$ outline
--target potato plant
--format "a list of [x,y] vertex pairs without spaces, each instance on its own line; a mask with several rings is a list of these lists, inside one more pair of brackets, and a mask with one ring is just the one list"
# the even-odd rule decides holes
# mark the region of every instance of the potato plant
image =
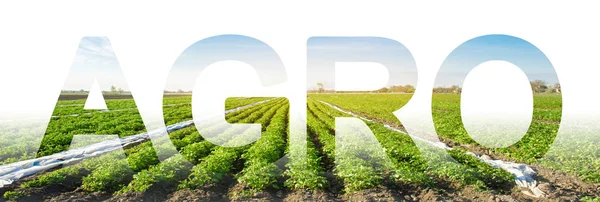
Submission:
[[[192,173],[189,178],[179,185],[180,188],[199,188],[211,183],[219,182],[233,167],[234,162],[239,159],[240,155],[249,148],[249,145],[241,147],[220,147],[201,161],[201,163],[197,165],[192,169]],[[260,123],[264,127],[271,123],[270,120],[274,116],[278,109],[284,106],[282,103],[274,107],[264,107],[264,114],[260,114],[258,113],[250,115],[246,121],[249,123]],[[241,131],[235,131],[231,130],[223,133],[227,133],[222,137],[227,137],[234,134],[237,134]],[[245,132],[241,133],[243,134],[230,141],[238,141],[245,136]]]
[[239,182],[247,184],[251,191],[252,192],[265,189],[271,186],[274,186],[280,173],[283,172],[273,163],[283,156],[286,145],[288,114],[289,103],[281,107],[270,121],[269,125],[259,140],[252,145],[242,156],[242,158],[245,162],[245,166],[238,179]]
[[[455,181],[461,185],[472,185],[478,188],[495,188],[506,184],[512,182],[512,177],[510,173],[504,171],[490,166],[467,154],[460,150],[451,151],[451,156],[455,158],[461,164],[445,163],[437,165],[428,166],[427,162],[422,158],[418,149],[410,137],[407,135],[392,131],[377,123],[367,122],[367,124],[382,146],[385,150],[387,155],[393,162],[395,169],[395,173],[392,177],[398,181],[404,183],[416,183],[424,185],[431,185],[435,180],[426,174],[442,179],[449,179]],[[332,116],[339,117],[350,116],[338,111],[323,104],[315,102],[312,106],[320,117],[326,120],[332,121]],[[446,162],[441,159],[436,162]]]

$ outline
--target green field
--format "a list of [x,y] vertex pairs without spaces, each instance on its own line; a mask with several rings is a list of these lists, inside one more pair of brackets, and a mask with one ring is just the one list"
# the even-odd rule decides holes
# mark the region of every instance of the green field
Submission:
[[[434,94],[432,106],[433,118],[436,130],[442,141],[455,148],[447,151],[456,162],[431,166],[408,134],[385,128],[385,123],[403,131],[403,126],[392,113],[407,103],[412,94],[309,94],[307,105],[307,155],[291,152],[289,126],[289,102],[284,98],[276,98],[261,104],[227,114],[226,118],[229,123],[258,123],[262,125],[262,136],[257,142],[241,147],[224,147],[215,145],[202,137],[193,125],[170,133],[169,138],[181,155],[174,153],[164,161],[159,161],[154,148],[166,146],[149,141],[130,147],[101,156],[84,160],[76,164],[35,175],[3,189],[5,199],[16,200],[66,199],[72,196],[89,195],[88,200],[216,200],[398,200],[486,200],[490,198],[521,200],[534,200],[521,193],[510,173],[482,162],[466,152],[485,153],[495,158],[534,165],[540,169],[546,169],[581,180],[583,186],[598,187],[600,169],[594,170],[595,159],[591,161],[590,168],[580,171],[572,167],[557,166],[543,159],[557,133],[562,112],[560,95],[535,95],[534,115],[531,127],[522,140],[510,147],[497,149],[485,148],[470,138],[462,126],[457,94]],[[132,99],[107,100],[108,112],[83,110],[84,100],[59,101],[43,138],[40,150],[15,158],[4,158],[4,163],[68,150],[73,134],[117,134],[122,137],[146,132],[143,123]],[[383,149],[361,145],[336,145],[335,117],[352,117],[323,103],[327,103],[376,121],[365,122]],[[192,120],[190,96],[165,98],[163,105],[166,125]],[[545,181],[556,189],[572,190],[549,196],[547,200],[570,200],[598,197],[597,191],[583,189],[575,189],[568,184],[553,184],[555,176],[544,175]],[[271,98],[229,98],[226,103],[226,110],[266,100]],[[247,132],[228,127],[216,139],[238,134],[238,138],[229,141],[243,141]],[[220,130],[225,126],[217,123],[209,129]],[[571,158],[568,165],[576,165],[581,159]],[[377,159],[377,151],[390,160]],[[3,151],[5,156],[10,156],[10,151]]]

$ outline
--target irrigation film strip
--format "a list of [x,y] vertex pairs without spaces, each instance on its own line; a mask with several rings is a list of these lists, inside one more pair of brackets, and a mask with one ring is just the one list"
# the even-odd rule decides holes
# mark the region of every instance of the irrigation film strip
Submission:
[[[88,158],[102,155],[128,145],[144,142],[154,137],[160,136],[165,134],[163,128],[127,137],[120,138],[119,141],[113,140],[109,140],[93,144],[80,148],[61,152],[51,155],[0,166],[0,188],[10,184],[24,177],[28,176],[56,167]],[[524,194],[534,197],[541,197],[545,195],[537,186],[537,181],[533,178],[536,174],[534,170],[529,166],[525,164],[495,160],[486,155],[478,155],[468,151],[467,153],[476,157],[481,161],[487,163],[493,167],[502,169],[512,174],[515,178],[515,182],[519,187],[528,189],[530,191],[523,191]],[[367,121],[381,124],[388,129],[397,132],[411,136],[414,139],[425,142],[439,148],[450,150],[454,149],[441,142],[434,142],[415,136],[409,134],[401,130],[381,122],[366,118],[340,108],[332,104],[319,100],[318,101],[341,112],[361,119]],[[189,120],[167,126],[165,130],[169,133],[193,125],[193,120]],[[269,99],[228,110],[223,113],[227,114],[264,103],[275,99]]]
[[[0,166],[0,188],[10,184],[24,177],[28,176],[53,168],[88,158],[102,155],[107,153],[124,147],[128,145],[144,142],[154,137],[165,135],[165,130],[161,128],[151,131],[118,139],[108,140],[88,145],[87,146],[71,150],[61,152],[47,156],[22,161]],[[166,127],[166,132],[169,133],[195,124],[193,120],[189,120],[170,125]],[[274,100],[275,98],[265,100],[231,109],[224,112],[226,114],[241,110]]]
[[[529,166],[525,164],[492,159],[492,158],[486,155],[478,155],[472,152],[468,152],[466,153],[474,156],[481,161],[486,163],[495,168],[499,168],[504,170],[510,173],[514,176],[516,184],[521,188],[527,189],[528,191],[524,190],[521,192],[529,196],[537,198],[547,195],[537,187],[537,180],[534,179],[536,172]],[[434,142],[424,139],[420,137],[411,135],[404,131],[394,127],[381,122],[369,119],[365,117],[360,116],[354,113],[340,108],[332,104],[320,100],[316,100],[332,108],[341,112],[361,119],[370,122],[382,124],[386,128],[393,131],[408,135],[414,139],[425,142],[434,146],[440,148],[448,150],[452,150],[452,148],[441,142]]]

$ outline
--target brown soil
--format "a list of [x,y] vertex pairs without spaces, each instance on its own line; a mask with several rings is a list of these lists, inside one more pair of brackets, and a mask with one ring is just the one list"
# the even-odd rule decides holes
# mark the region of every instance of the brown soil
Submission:
[[64,202],[62,201],[74,202],[95,201],[99,201],[104,200],[110,198],[111,195],[100,193],[87,193],[83,191],[79,190],[74,190],[76,191],[62,193],[58,196],[47,199],[44,201],[55,202]]
[[[513,201],[515,200],[524,201],[575,201],[585,196],[591,196],[600,197],[600,184],[596,184],[582,181],[577,176],[561,172],[551,170],[535,164],[527,164],[530,166],[536,171],[537,175],[536,179],[538,181],[540,189],[547,195],[542,198],[533,198],[521,193],[519,190],[513,190],[511,196],[493,194],[489,196],[490,200],[493,196],[495,201]],[[455,148],[462,148],[480,155],[484,154],[500,160],[518,162],[513,159],[510,159],[501,154],[490,152],[492,151],[476,145],[468,144],[458,144],[446,138],[439,137],[441,141],[450,147]],[[380,123],[384,123],[399,129],[403,129],[401,124],[380,119],[372,119]],[[468,190],[462,190],[463,194],[471,195],[480,198],[486,198],[483,196],[478,196],[481,192],[476,192],[468,193]],[[558,124],[558,122],[548,121],[538,121],[547,124]],[[364,114],[357,113],[351,111],[352,113],[359,114],[364,117],[370,117]],[[455,197],[453,200],[457,200]]]
[[182,201],[229,201],[226,194],[218,194],[214,192],[210,191],[200,190],[181,190],[172,194],[167,201],[171,202]]
[[552,199],[563,201],[572,201],[583,197],[584,196],[600,196],[600,185],[591,183],[585,182],[575,176],[561,172],[552,171],[549,169],[534,165],[533,167],[536,171],[538,175],[539,188],[547,194],[548,194],[547,198]]
[[[548,195],[542,200],[563,201],[572,201],[580,198],[584,196],[600,196],[600,184],[596,184],[583,181],[574,175],[548,169],[535,164],[528,164],[537,173],[536,180],[538,180],[539,186],[542,191]],[[515,161],[514,159],[510,159],[501,154],[490,152],[490,150],[469,144],[460,145],[445,139],[441,140],[451,147],[457,147],[466,149],[475,153],[488,155],[495,159],[499,159],[505,161]]]
[[519,189],[515,187],[509,194],[502,194],[495,191],[481,191],[466,187],[457,190],[450,188],[436,189],[426,188],[409,189],[386,187],[382,187],[364,190],[349,194],[336,194],[332,192],[296,190],[294,191],[286,190],[269,190],[245,197],[234,197],[228,195],[228,191],[217,191],[217,189],[210,188],[191,190],[186,189],[176,191],[172,193],[160,192],[131,193],[116,195],[101,193],[87,193],[79,189],[63,193],[61,189],[50,189],[48,188],[29,191],[30,196],[23,197],[18,201],[107,201],[114,202],[137,201],[511,201],[575,201],[585,195],[571,195],[572,190],[565,190],[559,187],[557,188],[552,186],[548,183],[543,183],[539,186],[547,193],[551,193],[546,197],[537,199],[529,197],[521,193]]
[[288,194],[283,201],[290,202],[311,201],[335,201],[337,200],[335,196],[333,194],[329,194],[322,191],[310,191],[298,190]]
[[[331,171],[332,165],[326,161],[324,166],[330,171],[326,173],[331,186],[325,190],[319,191],[293,190],[285,189],[279,190],[271,189],[244,197],[231,195],[247,189],[245,185],[238,183],[233,176],[226,176],[219,184],[195,190],[176,190],[159,187],[152,188],[144,193],[131,193],[115,195],[104,193],[87,193],[79,188],[80,183],[75,179],[60,185],[51,185],[39,188],[33,188],[22,190],[30,196],[22,197],[19,201],[142,201],[495,201],[576,201],[585,196],[600,196],[600,185],[585,182],[572,175],[554,171],[537,165],[531,165],[538,174],[536,178],[539,182],[538,187],[548,195],[542,198],[533,198],[523,194],[517,186],[509,187],[505,190],[492,190],[486,191],[476,190],[468,186],[459,187],[448,180],[441,179],[433,188],[422,187],[413,185],[400,185],[387,182],[381,187],[359,191],[354,193],[345,194],[341,191],[342,185],[333,175]],[[476,153],[488,155],[495,159],[508,160],[505,156],[489,152],[489,150],[469,144],[457,144],[442,138],[442,141],[452,147],[463,148]],[[20,183],[15,183],[5,188],[0,189],[0,193],[17,188]],[[321,149],[317,139],[313,139],[319,150]],[[36,176],[31,176],[22,181],[32,179]]]

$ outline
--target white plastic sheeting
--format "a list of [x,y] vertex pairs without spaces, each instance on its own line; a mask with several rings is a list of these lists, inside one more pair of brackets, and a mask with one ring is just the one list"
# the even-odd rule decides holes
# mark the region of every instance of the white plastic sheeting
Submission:
[[[401,133],[408,135],[410,135],[409,134],[399,129],[393,127],[389,125],[378,122],[358,115],[352,112],[344,110],[336,106],[326,102],[322,101],[318,101],[329,106],[339,111],[359,118],[366,121],[371,122],[377,123],[381,124],[388,129]],[[453,149],[441,142],[435,142],[427,140],[417,136],[410,136],[414,139],[417,139],[424,142],[428,143],[436,147],[444,149]]]
[[[55,167],[67,164],[88,158],[102,155],[115,150],[120,149],[129,145],[146,141],[154,137],[165,135],[163,128],[136,135],[129,136],[118,139],[104,141],[79,148],[61,152],[47,156],[13,163],[0,166],[0,188],[12,183],[24,177],[32,175]],[[172,132],[195,124],[193,120],[186,121],[170,125],[166,127],[167,134],[168,133]],[[225,111],[226,114],[270,101],[276,98],[272,98]]]
[[[481,155],[481,156],[471,152],[466,152],[469,154],[474,156],[480,160],[490,165],[495,168],[499,168],[504,170],[510,173],[514,176],[516,184],[521,188],[526,189],[521,192],[529,196],[537,198],[545,196],[545,193],[537,187],[537,182],[534,178],[536,172],[529,166],[525,164],[510,162],[499,160],[495,160],[490,157],[486,155]],[[408,135],[415,139],[425,142],[437,147],[449,150],[453,149],[441,142],[434,142],[415,136],[409,134],[403,131],[386,124],[360,116],[354,113],[340,108],[332,104],[319,100],[318,101],[339,111],[359,118],[366,121],[382,124],[387,128],[394,131]]]
[[[161,135],[165,131],[162,129],[156,130],[140,134],[122,138],[118,141],[112,140],[104,141],[86,146],[81,148],[69,150],[51,155],[29,160],[14,163],[6,165],[0,166],[0,188],[26,176],[32,175],[42,171],[84,159],[101,155],[121,148],[133,144],[145,141],[152,137]],[[187,121],[167,126],[167,132],[171,132],[192,125],[194,121]]]

